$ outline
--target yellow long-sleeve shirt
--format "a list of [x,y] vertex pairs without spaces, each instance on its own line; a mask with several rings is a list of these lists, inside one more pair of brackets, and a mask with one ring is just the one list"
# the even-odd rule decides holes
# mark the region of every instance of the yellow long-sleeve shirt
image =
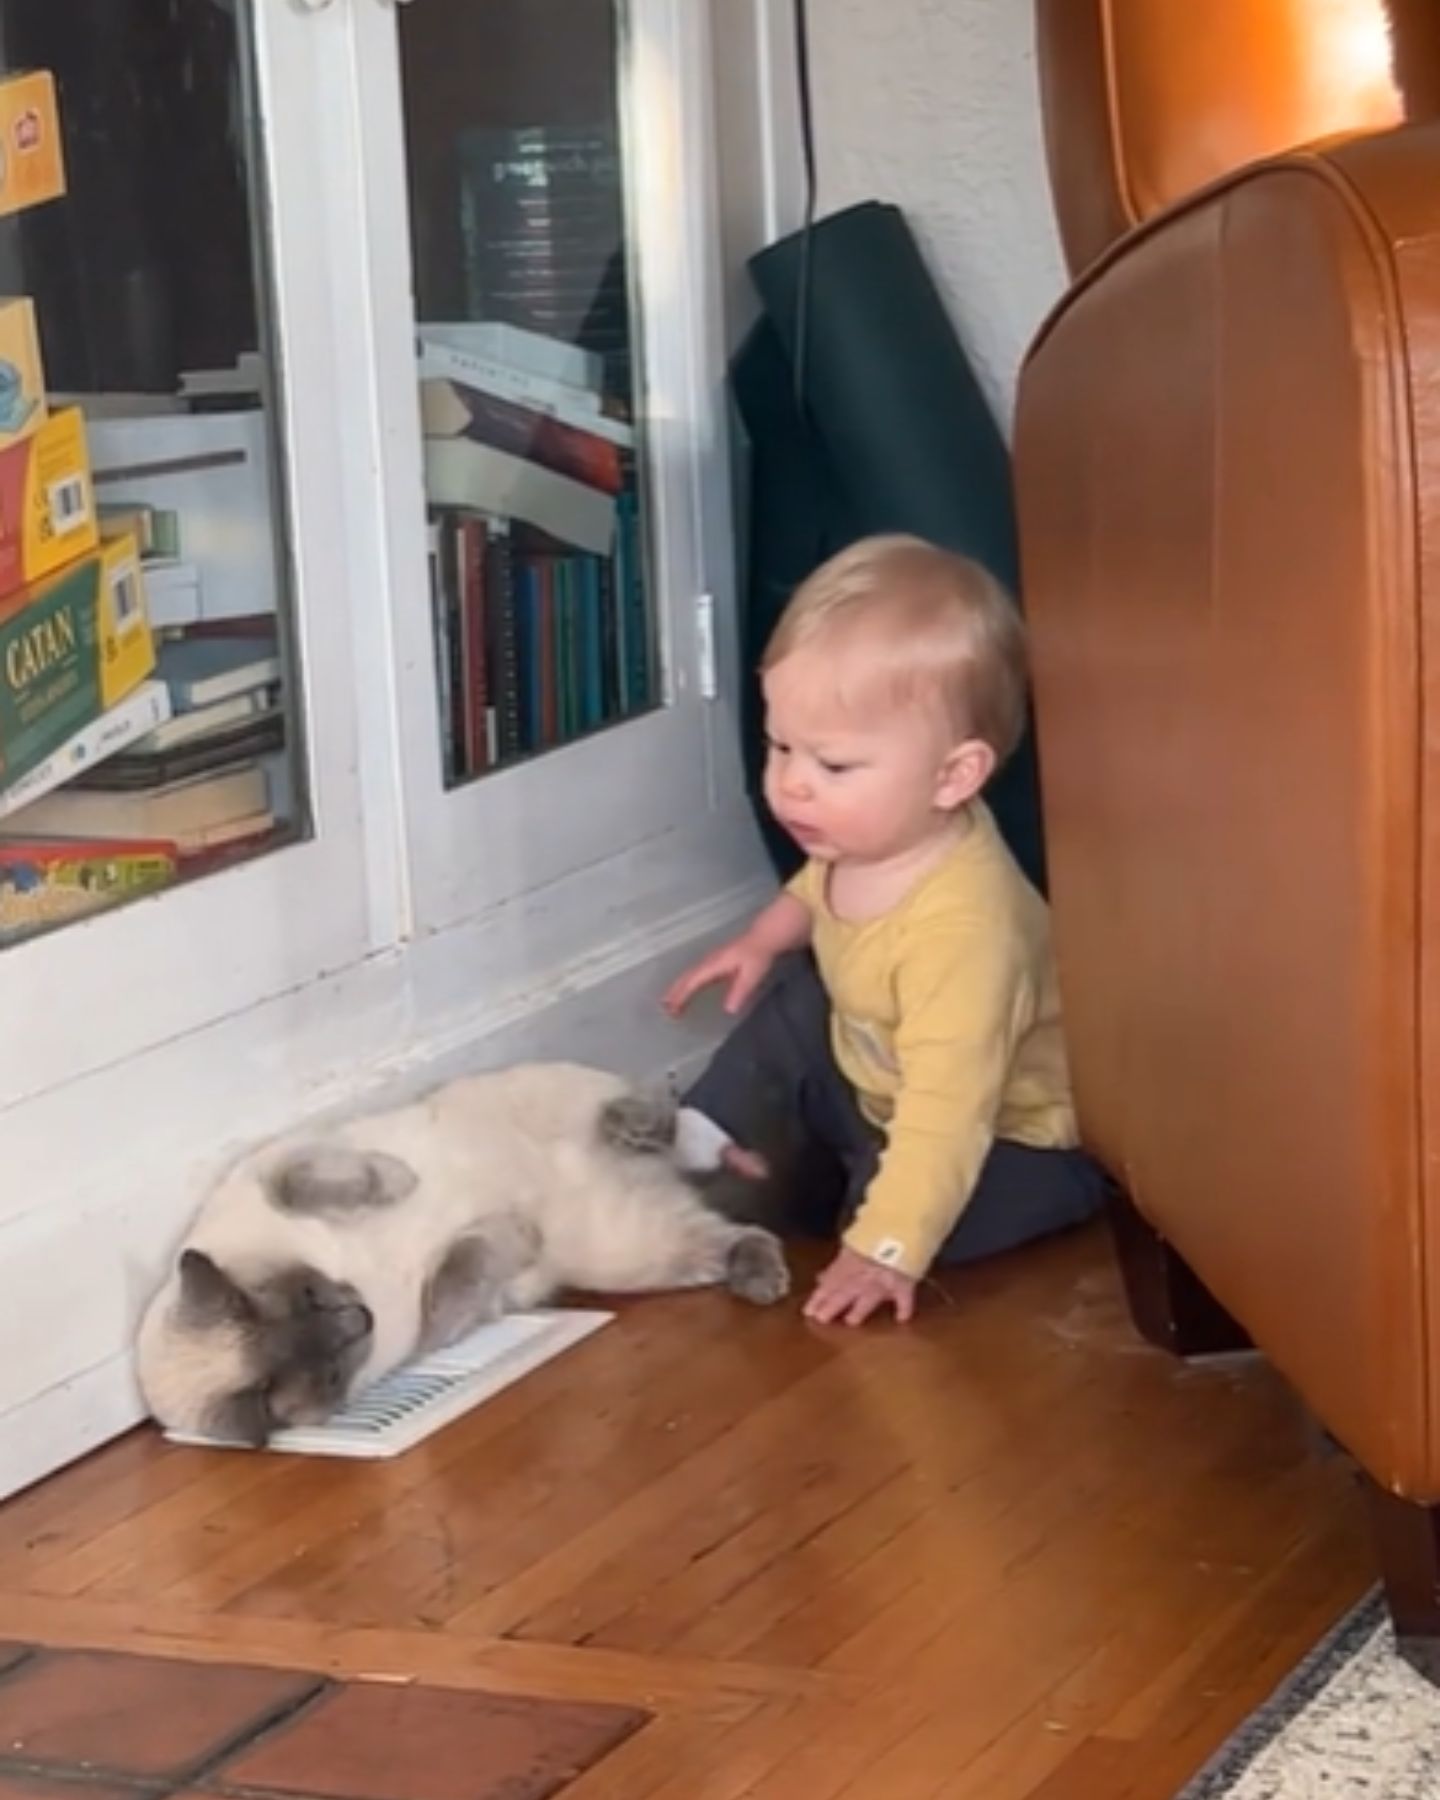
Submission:
[[860,1254],[917,1277],[923,1274],[964,1210],[995,1137],[1041,1148],[1069,1148],[1077,1142],[1046,905],[1015,863],[987,807],[976,802],[969,831],[894,909],[859,924],[837,918],[827,903],[828,867],[808,862],[788,886],[812,913],[814,954],[831,1003],[831,1040],[839,1068],[856,1090],[860,1106],[886,1139],[879,1167],[844,1241]]

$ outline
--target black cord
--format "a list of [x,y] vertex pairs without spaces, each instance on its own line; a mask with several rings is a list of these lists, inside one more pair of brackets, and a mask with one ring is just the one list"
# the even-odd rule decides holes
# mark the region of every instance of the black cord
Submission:
[[802,420],[808,418],[807,383],[811,301],[811,244],[817,200],[817,173],[810,59],[808,0],[793,0],[798,104],[805,183],[805,194],[798,277],[794,359],[795,399]]

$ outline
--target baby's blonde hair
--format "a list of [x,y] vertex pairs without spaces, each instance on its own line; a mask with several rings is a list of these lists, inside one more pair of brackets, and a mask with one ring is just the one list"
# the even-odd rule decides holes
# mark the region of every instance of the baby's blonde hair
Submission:
[[1002,764],[1019,744],[1026,718],[1026,638],[1019,611],[1001,584],[975,561],[912,536],[893,534],[863,538],[823,564],[796,590],[769,640],[760,665],[764,673],[803,648],[858,648],[864,653],[861,679],[868,694],[879,684],[892,701],[906,705],[918,699],[939,704],[956,741],[974,737],[988,744]]

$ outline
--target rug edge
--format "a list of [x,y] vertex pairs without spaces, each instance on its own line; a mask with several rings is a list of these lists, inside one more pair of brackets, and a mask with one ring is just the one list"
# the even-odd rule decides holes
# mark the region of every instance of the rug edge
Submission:
[[1293,1720],[1339,1675],[1388,1620],[1383,1592],[1377,1586],[1359,1601],[1322,1638],[1259,1706],[1246,1718],[1177,1794],[1174,1800],[1223,1800],[1258,1758]]

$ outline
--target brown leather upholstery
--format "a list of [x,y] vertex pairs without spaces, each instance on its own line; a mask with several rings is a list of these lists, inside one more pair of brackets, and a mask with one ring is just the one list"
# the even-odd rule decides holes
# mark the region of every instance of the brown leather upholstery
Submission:
[[[1371,1473],[1407,1498],[1440,1501],[1440,605],[1440,126],[1413,126],[1245,167],[1147,222],[1090,268],[1040,334],[1021,379],[1016,460],[1057,937],[1083,1132],[1156,1224]],[[1146,211],[1198,173],[1153,132]],[[1134,5],[1155,24],[1179,5]]]
[[[1435,0],[1360,0],[1039,0],[1039,52],[1049,164],[1061,233],[1072,273],[1081,270],[1125,232],[1197,189],[1256,160],[1341,133],[1389,127],[1407,117],[1428,117],[1435,105],[1435,60],[1428,53],[1437,29]],[[1394,67],[1396,41],[1405,53],[1401,69]]]

